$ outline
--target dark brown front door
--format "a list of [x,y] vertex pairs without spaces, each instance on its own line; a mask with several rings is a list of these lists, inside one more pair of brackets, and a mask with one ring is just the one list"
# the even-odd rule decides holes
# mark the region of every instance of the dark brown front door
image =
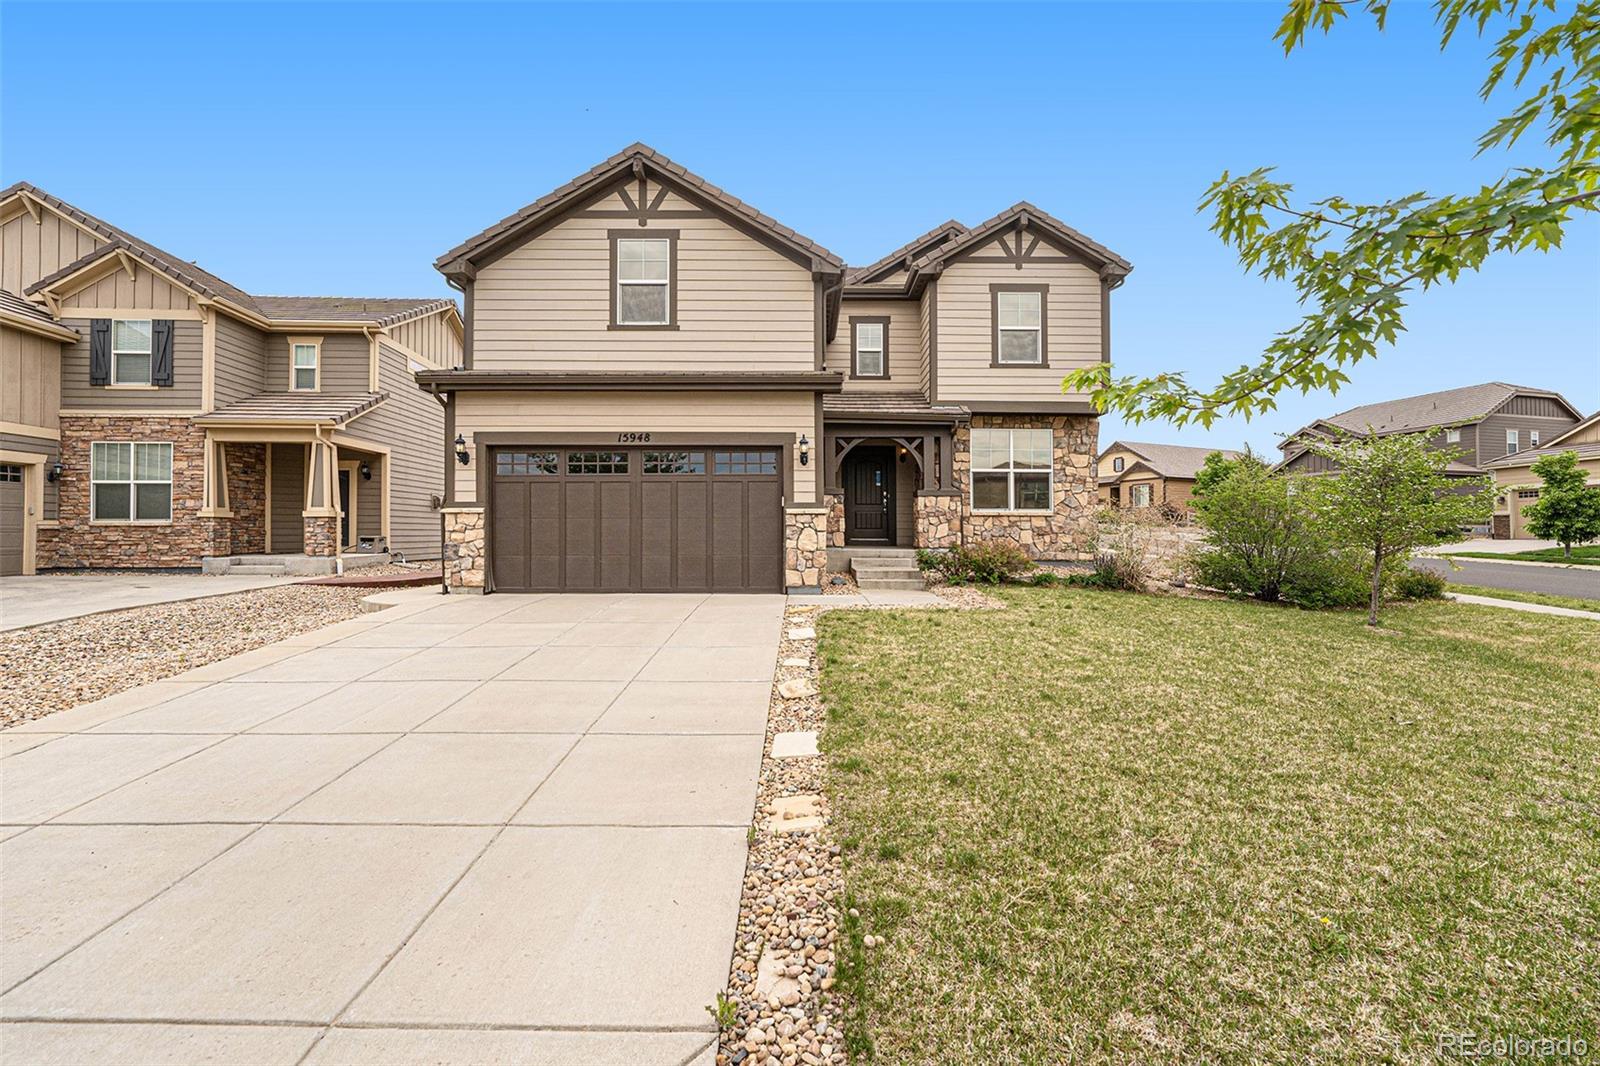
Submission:
[[490,505],[490,561],[496,591],[654,591],[777,592],[782,584],[782,450],[773,448],[681,447],[666,449],[529,446],[497,448],[491,455],[493,484]]
[[351,525],[351,483],[349,470],[339,470],[338,475],[338,485],[341,514],[340,523],[341,546],[349,546],[353,544]]
[[894,472],[891,449],[857,448],[846,457],[843,472],[845,495],[845,530],[847,543],[870,543],[892,544],[894,540]]

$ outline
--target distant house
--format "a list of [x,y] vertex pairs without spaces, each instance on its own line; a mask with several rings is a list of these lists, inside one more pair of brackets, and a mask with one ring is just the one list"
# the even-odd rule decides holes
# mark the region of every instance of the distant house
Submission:
[[1558,392],[1497,382],[1491,382],[1360,406],[1311,423],[1288,437],[1280,446],[1284,456],[1277,469],[1297,473],[1328,473],[1335,465],[1308,449],[1307,441],[1350,435],[1412,433],[1425,435],[1432,446],[1453,451],[1456,457],[1446,472],[1464,477],[1485,475],[1490,461],[1527,449],[1538,448],[1573,428],[1582,418],[1581,413]]
[[1188,511],[1195,479],[1208,456],[1219,451],[1227,458],[1237,458],[1242,452],[1217,448],[1116,441],[1101,453],[1097,461],[1099,499],[1102,504],[1128,508],[1159,507]]
[[1538,498],[1540,481],[1531,470],[1532,464],[1544,456],[1569,452],[1577,453],[1580,468],[1587,472],[1589,484],[1600,484],[1600,411],[1537,447],[1529,447],[1518,452],[1491,460],[1486,464],[1501,491],[1497,495],[1491,535],[1498,539],[1517,539],[1528,537],[1524,509]]

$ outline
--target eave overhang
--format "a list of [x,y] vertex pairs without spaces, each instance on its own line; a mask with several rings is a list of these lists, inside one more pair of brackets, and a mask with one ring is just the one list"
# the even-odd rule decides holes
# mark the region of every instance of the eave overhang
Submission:
[[458,392],[499,391],[807,391],[830,393],[842,391],[843,375],[837,372],[815,371],[792,372],[622,373],[455,369],[418,371],[413,375],[420,387],[435,394]]

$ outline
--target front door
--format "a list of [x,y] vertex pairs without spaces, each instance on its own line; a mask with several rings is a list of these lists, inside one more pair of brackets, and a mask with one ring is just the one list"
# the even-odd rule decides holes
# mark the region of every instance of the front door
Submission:
[[340,542],[342,546],[349,546],[353,543],[351,533],[351,478],[349,469],[341,469],[338,473],[338,484],[341,515],[340,520]]
[[889,449],[857,448],[845,459],[843,476],[845,492],[845,530],[847,543],[878,544],[894,544],[894,485],[892,453]]

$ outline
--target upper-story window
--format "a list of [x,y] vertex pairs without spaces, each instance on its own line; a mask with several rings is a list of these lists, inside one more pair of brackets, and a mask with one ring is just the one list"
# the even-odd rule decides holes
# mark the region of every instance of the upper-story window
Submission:
[[1113,472],[1119,473],[1123,471],[1125,467],[1125,459],[1121,456],[1113,458],[1112,465]]
[[856,378],[870,378],[883,379],[888,377],[888,317],[855,317],[850,318],[852,339],[852,362],[851,377]]
[[290,390],[295,391],[318,391],[320,387],[320,338],[296,337],[290,339]]
[[112,385],[152,385],[153,324],[151,320],[118,320],[113,321],[112,334]]
[[993,326],[993,349],[991,366],[1047,366],[1047,326],[1045,305],[1048,286],[1015,286],[991,285]]
[[676,232],[656,231],[650,237],[622,236],[626,231],[612,231],[612,310],[611,327],[616,328],[676,328]]
[[1519,445],[1519,431],[1512,429],[1506,431],[1506,454],[1512,454],[1520,450]]
[[1529,435],[1529,448],[1537,448],[1540,444],[1540,431],[1536,430],[1530,430]]
[[1446,430],[1446,443],[1456,444],[1460,442],[1461,438],[1461,432],[1459,428],[1451,428]]

